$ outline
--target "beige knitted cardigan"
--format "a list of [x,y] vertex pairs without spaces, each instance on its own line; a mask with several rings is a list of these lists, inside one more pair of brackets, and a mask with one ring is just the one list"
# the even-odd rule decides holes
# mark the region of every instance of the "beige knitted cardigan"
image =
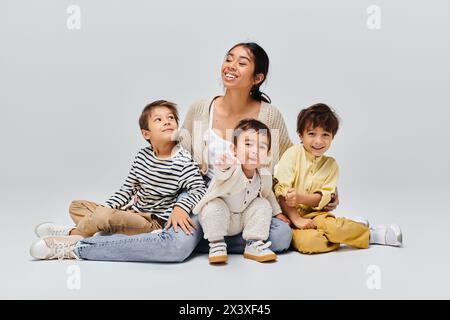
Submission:
[[[195,161],[199,163],[201,174],[206,175],[208,168],[208,147],[209,131],[209,112],[211,104],[216,97],[213,97],[196,102],[192,104],[186,116],[180,132],[180,140],[181,144],[186,150],[190,151]],[[288,148],[292,146],[292,142],[289,137],[285,123],[279,110],[275,107],[265,102],[261,102],[261,106],[258,120],[266,124],[271,131],[272,139],[272,145],[270,155],[271,159],[268,168],[273,173],[273,167],[278,161],[281,156]]]

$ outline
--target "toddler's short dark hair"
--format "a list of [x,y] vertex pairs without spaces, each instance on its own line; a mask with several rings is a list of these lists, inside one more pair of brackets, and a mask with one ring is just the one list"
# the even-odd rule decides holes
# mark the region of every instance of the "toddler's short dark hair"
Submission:
[[312,128],[321,127],[326,131],[330,132],[334,138],[339,128],[339,119],[336,113],[327,105],[323,103],[318,103],[300,111],[297,118],[297,132],[300,136],[304,133],[305,129],[307,129],[311,126]]
[[242,119],[234,129],[233,134],[233,143],[236,147],[239,136],[246,131],[253,130],[259,133],[266,135],[268,139],[268,151],[270,151],[271,147],[271,136],[270,129],[263,123],[262,122],[255,119]]

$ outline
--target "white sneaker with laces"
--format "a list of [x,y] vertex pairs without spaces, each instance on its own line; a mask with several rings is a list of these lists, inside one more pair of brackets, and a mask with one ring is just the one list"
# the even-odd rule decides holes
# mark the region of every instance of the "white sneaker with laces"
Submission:
[[249,242],[247,242],[247,244],[245,248],[244,255],[245,258],[261,262],[273,261],[277,259],[277,255],[271,250],[269,248],[271,244],[271,242],[269,241],[265,243],[263,241],[259,240],[258,241],[254,241],[249,244]]
[[398,224],[391,224],[389,225],[381,225],[370,229],[370,244],[378,244],[383,245],[394,246],[398,247],[402,246],[402,232]]
[[67,236],[69,235],[71,230],[75,228],[74,226],[67,226],[61,225],[51,222],[45,222],[36,226],[35,231],[36,235],[41,238],[43,237],[50,236]]
[[30,253],[33,258],[43,260],[49,260],[56,259],[60,260],[67,259],[79,259],[74,251],[76,243],[84,238],[75,234],[71,236],[48,236],[40,239],[31,245]]
[[226,263],[228,259],[227,252],[227,246],[225,242],[223,241],[219,241],[221,242],[210,242],[209,245],[210,246],[209,253],[209,257],[208,259],[210,264]]

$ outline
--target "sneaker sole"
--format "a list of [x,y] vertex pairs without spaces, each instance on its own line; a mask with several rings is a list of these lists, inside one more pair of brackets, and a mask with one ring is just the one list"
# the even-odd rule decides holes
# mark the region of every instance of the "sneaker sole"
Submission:
[[254,260],[260,262],[265,262],[274,261],[277,259],[277,255],[274,253],[262,256],[256,256],[246,253],[244,253],[244,258]]
[[210,264],[215,264],[226,263],[228,260],[228,256],[213,256],[208,258]]

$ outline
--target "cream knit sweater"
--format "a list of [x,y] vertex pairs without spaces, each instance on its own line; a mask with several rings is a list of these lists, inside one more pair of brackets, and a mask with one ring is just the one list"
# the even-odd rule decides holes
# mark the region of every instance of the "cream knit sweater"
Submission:
[[[180,138],[181,144],[186,150],[190,151],[195,161],[199,164],[201,173],[204,175],[207,173],[208,167],[209,112],[211,104],[216,97],[213,97],[196,102],[192,104],[186,116],[180,132]],[[287,149],[293,145],[289,137],[285,123],[279,110],[275,107],[265,102],[261,102],[261,108],[258,120],[266,124],[271,131],[272,139],[272,145],[270,154],[271,158],[269,169],[273,174],[273,167],[278,161],[281,156]]]

